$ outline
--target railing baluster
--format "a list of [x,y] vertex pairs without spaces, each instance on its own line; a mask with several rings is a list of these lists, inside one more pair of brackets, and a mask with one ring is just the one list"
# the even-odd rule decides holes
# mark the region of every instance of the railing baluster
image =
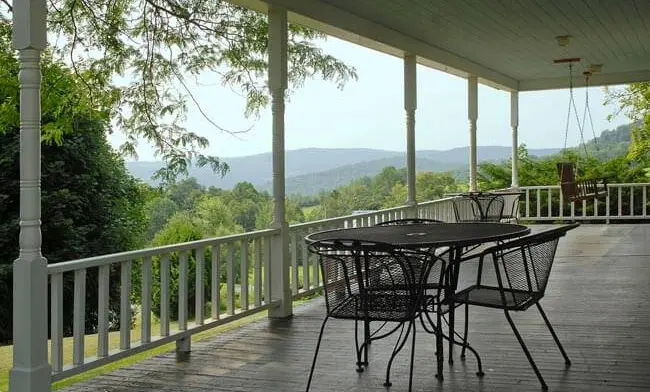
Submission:
[[74,271],[74,296],[73,319],[73,365],[78,366],[83,365],[85,356],[84,352],[85,334],[85,311],[86,289],[86,269],[82,268]]
[[630,211],[629,215],[632,216],[634,216],[634,186],[630,186],[630,204],[629,202],[630,207]]
[[179,258],[179,268],[178,291],[178,329],[182,331],[187,330],[188,290],[188,251],[181,251]]
[[131,316],[130,294],[131,290],[131,275],[132,261],[128,260],[121,263],[120,278],[121,278],[120,287],[120,349],[125,350],[130,348]]
[[610,222],[611,211],[610,210],[610,200],[611,202],[610,193],[610,189],[611,188],[607,187],[606,194],[606,207],[605,205],[606,213],[606,223],[609,224]]
[[648,216],[648,187],[649,186],[645,185],[643,187],[643,196],[642,194],[643,202],[643,212],[642,210],[643,216],[644,218]]
[[550,188],[548,188],[547,194],[548,192],[547,203],[547,215],[548,217],[552,217],[552,189]]
[[110,264],[99,266],[98,273],[98,324],[97,328],[98,336],[97,355],[99,358],[108,356],[109,348],[109,319],[110,277]]
[[227,312],[230,316],[235,314],[235,276],[234,253],[234,243],[228,243],[227,268]]
[[529,218],[530,216],[530,191],[531,190],[527,189],[525,191],[525,196],[526,200],[525,207],[526,218]]
[[622,187],[620,186],[618,186],[618,212],[617,216],[620,217],[624,216],[623,215],[622,204]]
[[536,205],[537,209],[537,213],[536,217],[538,218],[541,217],[541,201],[542,203],[541,194],[541,189],[537,189],[536,195],[537,199]]
[[212,246],[211,269],[211,315],[212,319],[216,320],[220,318],[220,288],[221,284],[220,271],[220,262],[221,258],[220,251],[220,244],[216,244]]
[[140,339],[141,343],[149,343],[151,340],[151,313],[152,291],[152,278],[151,263],[152,265],[151,257],[145,257],[142,262],[142,268],[141,273],[142,277],[141,286],[141,337]]
[[561,221],[564,216],[564,201],[562,191],[561,193],[561,189],[559,192],[559,216]]
[[62,371],[63,367],[63,273],[59,273],[51,275],[51,352],[51,361],[52,371],[55,373]]
[[586,200],[582,200],[582,216],[585,217],[587,212],[587,207]]
[[195,325],[204,325],[204,285],[203,280],[205,268],[205,247],[201,247],[196,249],[195,284]]
[[[303,290],[310,290],[310,265],[309,261],[307,245],[304,240],[301,240],[302,260],[303,274]],[[301,239],[305,236],[301,235],[300,237]]]
[[262,276],[261,244],[263,238],[259,237],[254,239],[254,306],[257,307],[261,306]]
[[263,285],[264,289],[264,302],[269,305],[271,298],[271,289],[270,278],[271,250],[272,242],[270,236],[266,236],[264,240],[265,245],[264,254],[264,261],[263,265],[264,275]]
[[292,232],[290,238],[290,243],[291,249],[290,247],[291,261],[291,286],[292,294],[295,295],[298,293],[298,274],[297,249],[296,232]]
[[169,258],[169,254],[163,254],[160,259],[160,336],[168,336],[170,331],[169,324],[170,324],[169,315],[169,291],[170,281],[169,277],[170,273]]
[[241,242],[241,250],[240,271],[241,275],[240,280],[240,308],[243,310],[248,310],[249,306],[248,305],[248,281],[248,266],[249,262],[248,251],[248,240],[244,238]]
[[593,201],[594,207],[594,217],[597,217],[599,214],[598,209],[599,211],[598,204],[598,199],[594,197]]

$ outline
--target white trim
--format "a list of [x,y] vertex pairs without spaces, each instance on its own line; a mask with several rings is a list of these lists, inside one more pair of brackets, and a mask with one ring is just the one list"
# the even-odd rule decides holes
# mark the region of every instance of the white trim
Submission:
[[[636,71],[620,73],[600,74],[593,74],[590,80],[590,86],[598,86],[628,84],[635,82],[643,82],[650,81],[650,70],[643,70],[641,71]],[[564,89],[568,88],[568,74],[566,77],[546,78],[519,81],[520,91],[531,91],[555,89]],[[585,80],[579,75],[574,77],[574,87],[585,87]]]
[[467,77],[471,74],[478,77],[480,83],[496,88],[510,91],[518,89],[518,80],[448,51],[426,43],[397,31],[317,0],[227,0],[231,3],[261,12],[267,12],[269,3],[285,7],[289,10],[288,17],[290,22],[302,25],[335,37],[388,54],[402,58],[404,54],[409,53],[417,56],[419,64],[446,72],[461,77]]

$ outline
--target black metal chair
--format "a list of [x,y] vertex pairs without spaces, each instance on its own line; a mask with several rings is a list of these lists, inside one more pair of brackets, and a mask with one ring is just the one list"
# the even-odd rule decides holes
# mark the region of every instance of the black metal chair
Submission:
[[505,202],[503,196],[490,194],[478,194],[480,195],[463,196],[452,199],[452,203],[456,220],[458,222],[500,222],[503,217],[504,206]]
[[[398,323],[402,328],[387,367],[385,386],[390,386],[390,372],[393,360],[404,346],[411,332],[412,340],[409,385],[409,392],[411,389],[415,343],[415,321],[419,316],[422,307],[423,295],[419,281],[428,271],[416,271],[413,260],[420,252],[414,251],[407,255],[400,251],[394,250],[390,245],[374,242],[366,242],[339,240],[334,241],[322,240],[309,244],[309,250],[319,255],[326,305],[326,316],[322,323],[306,388],[307,392],[310,387],[323,334],[327,321],[331,318],[355,320],[355,341],[358,371],[363,371],[362,364],[367,362],[367,349],[359,345],[358,322],[385,321]],[[420,257],[427,258],[427,254],[421,253]],[[404,324],[408,327],[404,334]],[[428,263],[423,263],[425,270]],[[361,355],[365,355],[364,362]]]
[[[494,246],[478,254],[474,259],[478,261],[478,270],[476,283],[454,294],[456,304],[465,304],[465,325],[463,339],[464,343],[460,358],[464,358],[468,331],[469,305],[502,309],[514,333],[543,388],[548,388],[538,368],[511,317],[510,311],[524,311],[533,305],[536,306],[563,356],[568,367],[571,363],[539,302],[544,296],[559,240],[570,230],[580,225],[573,223],[530,235]],[[484,265],[484,259],[489,255],[494,263]],[[485,270],[491,268],[495,276],[485,276]],[[493,281],[485,284],[486,279]]]

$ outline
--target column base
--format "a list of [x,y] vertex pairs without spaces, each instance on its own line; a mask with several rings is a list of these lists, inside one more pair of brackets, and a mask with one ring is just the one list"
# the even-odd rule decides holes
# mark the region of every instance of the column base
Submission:
[[23,368],[14,366],[9,373],[9,392],[47,392],[51,391],[51,367],[49,363],[36,368]]

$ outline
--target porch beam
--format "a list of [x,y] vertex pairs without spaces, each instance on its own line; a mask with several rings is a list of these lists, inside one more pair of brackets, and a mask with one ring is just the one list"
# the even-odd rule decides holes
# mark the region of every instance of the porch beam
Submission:
[[286,220],[285,199],[285,94],[287,87],[287,52],[288,30],[287,12],[286,8],[278,6],[270,6],[268,10],[269,28],[268,27],[269,51],[268,83],[271,97],[272,124],[273,193],[274,204],[272,228],[279,229],[279,234],[272,238],[271,251],[271,273],[270,282],[271,298],[276,304],[269,309],[269,317],[276,318],[289,317],[292,313],[291,289],[289,283],[289,228]]
[[471,75],[468,79],[468,111],[469,133],[469,185],[470,191],[477,191],[477,138],[476,134],[477,130],[478,106],[478,83],[477,76]]
[[510,112],[511,120],[512,140],[511,163],[511,188],[519,188],[518,163],[518,135],[519,113],[519,93],[516,91],[511,91],[510,96],[511,109]]
[[417,67],[416,56],[411,54],[404,55],[404,107],[406,114],[406,145],[407,155],[406,159],[407,173],[407,198],[406,203],[413,210],[417,203],[416,198],[416,161],[415,138],[415,114],[417,106]]
[[20,216],[19,255],[13,266],[13,366],[10,371],[9,392],[39,392],[50,391],[51,366],[48,362],[48,340],[47,329],[48,325],[47,290],[48,286],[47,261],[41,254],[41,99],[40,95],[41,79],[41,54],[47,45],[46,28],[46,0],[20,0],[13,3],[13,45],[18,52],[19,66],[20,110]]
[[[650,81],[650,70],[641,70],[637,71],[617,73],[595,73],[590,76],[589,86],[599,86],[612,85],[627,84],[635,82],[643,82]],[[519,91],[531,91],[555,89],[568,89],[568,76],[561,77],[523,80],[519,82]],[[585,80],[581,77],[574,77],[574,87],[585,87]]]
[[288,16],[290,22],[308,27],[334,37],[372,49],[399,57],[403,57],[406,53],[416,55],[420,64],[462,77],[476,75],[482,83],[498,89],[513,90],[518,89],[518,80],[439,47],[427,43],[380,24],[351,13],[321,1],[313,0],[226,0],[231,3],[264,13],[271,4],[286,7],[289,12]]

